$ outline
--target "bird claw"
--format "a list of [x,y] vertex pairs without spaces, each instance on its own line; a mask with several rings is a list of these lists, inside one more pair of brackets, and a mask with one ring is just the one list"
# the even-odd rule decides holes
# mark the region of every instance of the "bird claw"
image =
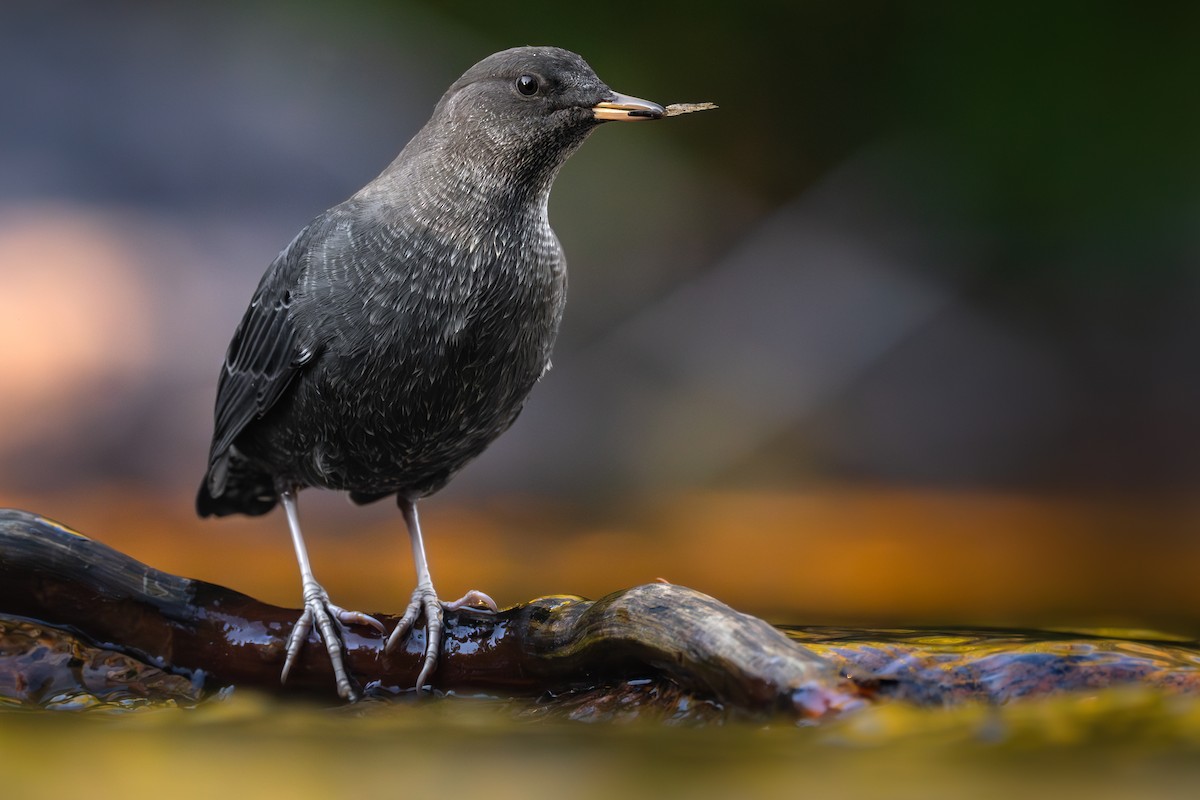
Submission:
[[305,584],[304,595],[304,609],[289,635],[285,662],[281,676],[281,682],[285,683],[292,667],[296,662],[303,646],[314,626],[326,647],[334,673],[339,696],[354,703],[360,698],[354,689],[345,666],[343,654],[343,624],[358,624],[374,628],[382,634],[386,629],[377,619],[357,611],[349,611],[332,603],[323,587],[314,582]]
[[415,685],[417,691],[421,690],[437,666],[444,630],[444,612],[457,610],[464,607],[480,605],[485,607],[477,610],[493,613],[498,612],[498,606],[489,596],[477,590],[471,590],[457,600],[447,603],[439,600],[432,585],[424,583],[417,586],[404,613],[389,637],[384,651],[389,653],[400,643],[413,627],[417,619],[423,614],[426,621],[426,645],[421,669]]
[[442,602],[443,610],[452,611],[467,607],[471,607],[477,611],[485,613],[498,613],[499,609],[495,601],[488,595],[478,590],[470,590],[457,600],[450,602]]
[[382,635],[387,633],[386,627],[375,617],[356,611],[349,611],[327,602],[327,607],[342,624],[356,624],[372,628]]

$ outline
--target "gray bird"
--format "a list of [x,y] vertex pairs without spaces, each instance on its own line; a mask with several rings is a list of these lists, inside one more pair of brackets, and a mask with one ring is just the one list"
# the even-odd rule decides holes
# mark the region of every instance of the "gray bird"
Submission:
[[546,215],[550,187],[561,166],[601,122],[659,119],[665,114],[662,106],[612,92],[579,55],[552,47],[522,47],[496,53],[472,67],[442,96],[429,121],[385,170],[356,194],[311,221],[269,265],[230,344],[219,380],[209,465],[197,497],[198,515],[264,514],[282,502],[302,575],[304,609],[288,640],[282,679],[286,678],[314,624],[327,649],[342,698],[357,698],[344,664],[339,623],[358,623],[386,632],[377,619],[333,604],[310,567],[297,516],[297,492],[306,486],[342,490],[360,505],[395,494],[410,536],[418,582],[405,613],[387,641],[390,652],[423,613],[428,636],[417,689],[424,685],[437,664],[444,612],[474,603],[496,610],[494,601],[476,590],[451,603],[440,602],[430,579],[415,503],[439,489],[513,423],[533,386],[547,368],[565,302],[566,260]]

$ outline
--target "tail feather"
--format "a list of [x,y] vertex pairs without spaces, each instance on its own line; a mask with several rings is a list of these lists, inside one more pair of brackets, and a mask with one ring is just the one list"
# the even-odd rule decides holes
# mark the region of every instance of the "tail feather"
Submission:
[[217,459],[211,464],[199,489],[196,500],[196,510],[199,517],[220,516],[239,514],[254,516],[265,514],[274,508],[279,499],[274,479],[270,474],[251,464],[234,451]]

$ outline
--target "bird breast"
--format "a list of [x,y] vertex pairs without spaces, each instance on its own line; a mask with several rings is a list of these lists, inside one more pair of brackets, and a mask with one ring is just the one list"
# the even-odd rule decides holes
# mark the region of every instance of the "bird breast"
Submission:
[[311,320],[308,329],[326,336],[308,379],[298,383],[295,409],[303,418],[323,420],[312,451],[314,472],[307,481],[339,488],[341,484],[384,491],[400,488],[428,490],[472,458],[513,422],[536,381],[546,369],[565,303],[565,263],[555,235],[544,224],[460,230],[450,241],[409,226],[384,226],[358,233],[353,252],[375,254],[348,264],[325,265],[326,280],[315,281],[298,312]]

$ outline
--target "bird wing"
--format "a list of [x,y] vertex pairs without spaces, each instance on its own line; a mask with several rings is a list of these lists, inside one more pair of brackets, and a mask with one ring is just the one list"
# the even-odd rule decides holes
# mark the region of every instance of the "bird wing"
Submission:
[[[230,343],[219,380],[214,417],[214,431],[210,460],[210,468],[222,461],[236,438],[252,421],[266,413],[282,396],[305,363],[315,354],[312,348],[305,347],[290,313],[294,288],[303,270],[303,257],[309,232],[307,227],[276,259],[260,284]],[[213,484],[223,483],[223,476],[209,475]]]

